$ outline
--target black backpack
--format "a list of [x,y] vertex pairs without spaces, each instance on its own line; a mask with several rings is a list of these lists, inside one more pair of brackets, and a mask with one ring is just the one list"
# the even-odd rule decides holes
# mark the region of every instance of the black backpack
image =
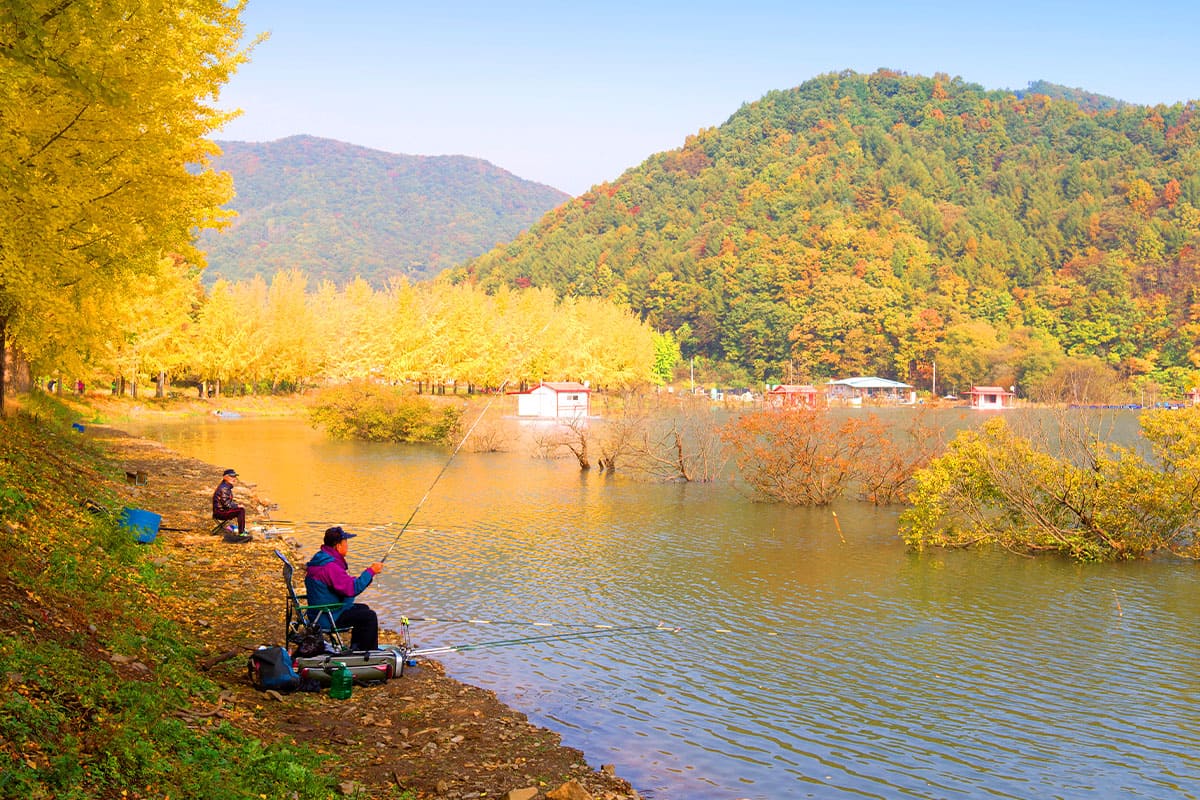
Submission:
[[260,690],[293,691],[299,687],[300,679],[293,667],[292,658],[284,648],[277,646],[261,647],[251,654],[248,664],[249,677],[252,684]]

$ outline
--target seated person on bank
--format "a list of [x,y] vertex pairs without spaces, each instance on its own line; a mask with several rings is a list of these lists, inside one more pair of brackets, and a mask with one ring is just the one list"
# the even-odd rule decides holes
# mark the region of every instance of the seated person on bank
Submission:
[[378,649],[378,624],[376,612],[364,604],[354,602],[356,597],[370,585],[374,576],[382,571],[382,562],[371,563],[356,579],[350,576],[346,559],[349,547],[348,539],[357,535],[345,532],[339,525],[325,530],[324,544],[306,565],[305,585],[308,604],[313,605],[329,605],[340,604],[340,608],[334,609],[332,615],[337,627],[351,627],[351,649],[357,651]]
[[237,535],[245,538],[246,516],[245,509],[236,502],[233,495],[233,488],[238,478],[236,471],[232,469],[226,469],[223,473],[222,479],[212,496],[212,516],[214,520],[222,521],[237,520]]

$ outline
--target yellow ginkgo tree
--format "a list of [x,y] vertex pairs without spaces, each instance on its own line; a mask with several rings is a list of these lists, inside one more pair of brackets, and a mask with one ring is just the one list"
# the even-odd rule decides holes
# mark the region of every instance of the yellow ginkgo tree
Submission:
[[[161,258],[172,253],[195,265],[203,261],[192,245],[195,229],[220,224],[220,206],[230,198],[230,180],[207,167],[217,148],[205,139],[231,116],[216,107],[219,90],[247,55],[241,44],[243,0],[175,0],[169,3],[138,0],[11,0],[0,5],[0,345],[19,351],[36,369],[51,367],[66,343],[95,341],[88,333],[113,323],[85,314],[80,298],[126,290],[128,275],[156,275]],[[72,330],[72,338],[51,336],[41,321],[50,318]],[[3,362],[0,358],[0,408],[3,403]]]

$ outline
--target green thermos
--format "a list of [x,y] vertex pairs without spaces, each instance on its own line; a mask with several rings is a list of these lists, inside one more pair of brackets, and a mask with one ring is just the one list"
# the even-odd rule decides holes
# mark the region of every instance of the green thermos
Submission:
[[353,681],[352,676],[345,663],[340,661],[332,663],[331,671],[330,696],[335,699],[347,699],[351,697]]

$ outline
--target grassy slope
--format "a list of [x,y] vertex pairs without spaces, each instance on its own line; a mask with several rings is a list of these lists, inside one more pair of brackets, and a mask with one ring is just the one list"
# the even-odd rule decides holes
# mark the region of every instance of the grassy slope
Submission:
[[217,688],[194,668],[197,653],[165,612],[180,601],[170,595],[167,564],[155,564],[107,514],[88,513],[87,500],[109,508],[115,506],[113,488],[121,471],[70,429],[68,409],[41,398],[0,424],[0,528],[5,543],[0,556],[0,797],[50,798],[119,797],[319,798],[334,794],[331,780],[318,774],[320,755],[288,746],[267,746],[248,738],[220,718],[187,719],[186,708],[214,701]]

